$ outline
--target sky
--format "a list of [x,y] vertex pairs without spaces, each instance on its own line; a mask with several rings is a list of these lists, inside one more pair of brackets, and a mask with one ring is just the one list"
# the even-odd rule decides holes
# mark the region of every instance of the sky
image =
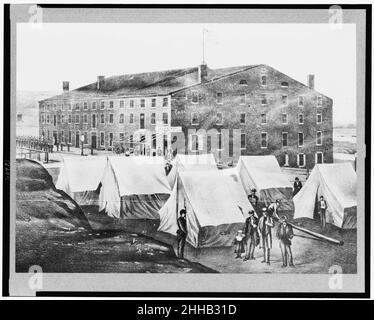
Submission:
[[205,60],[209,68],[217,68],[256,64],[266,64],[299,81],[306,84],[308,74],[315,74],[315,89],[334,100],[334,125],[352,123],[356,123],[356,47],[355,24],[345,24],[339,29],[332,29],[329,24],[224,24],[187,24],[177,23],[141,24],[99,23],[95,24],[81,23],[43,23],[40,28],[26,23],[17,25],[17,90],[36,91],[62,91],[62,81],[70,81],[70,90],[96,81],[98,75],[110,76],[131,73],[136,73],[197,66],[203,61],[202,33],[205,28]]

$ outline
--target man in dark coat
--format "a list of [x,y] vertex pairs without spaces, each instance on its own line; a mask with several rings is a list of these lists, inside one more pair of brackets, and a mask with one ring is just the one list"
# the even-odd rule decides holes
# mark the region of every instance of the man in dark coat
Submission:
[[293,258],[291,248],[291,240],[293,237],[293,229],[291,225],[287,223],[287,217],[283,215],[280,219],[280,222],[277,229],[277,237],[279,240],[279,245],[281,250],[283,265],[281,266],[286,268],[287,264],[292,267],[294,266],[293,262]]
[[266,209],[265,206],[262,210],[263,214],[259,220],[258,226],[260,238],[260,248],[263,248],[264,260],[261,262],[270,265],[270,250],[272,247],[272,230],[270,229],[274,228],[274,221],[272,217],[268,215],[267,207]]
[[300,191],[302,187],[302,183],[300,182],[298,177],[296,177],[293,185],[293,196],[294,196]]
[[257,245],[259,241],[258,228],[257,230],[258,224],[258,220],[255,216],[253,210],[248,211],[249,216],[246,220],[244,235],[245,235],[245,256],[244,261],[250,260],[254,260],[254,250]]
[[180,217],[177,220],[178,228],[177,232],[178,248],[178,257],[180,258],[184,258],[184,250],[187,234],[186,215],[186,211],[185,209],[181,209],[179,213]]
[[318,210],[320,217],[321,221],[321,225],[322,229],[325,229],[326,223],[326,218],[327,202],[325,201],[323,196],[320,196],[320,200],[318,202]]

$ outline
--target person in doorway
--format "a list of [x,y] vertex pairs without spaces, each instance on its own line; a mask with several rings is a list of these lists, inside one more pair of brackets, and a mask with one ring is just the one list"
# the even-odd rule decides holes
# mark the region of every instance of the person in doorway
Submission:
[[177,255],[178,253],[178,258],[184,258],[184,252],[185,244],[187,236],[187,232],[186,215],[186,209],[181,209],[179,213],[179,217],[177,220],[178,230],[177,230],[178,250]]
[[258,228],[258,219],[256,218],[253,210],[248,211],[249,216],[246,220],[244,235],[245,235],[245,256],[244,261],[250,260],[254,260],[254,252],[255,248],[258,244],[259,240],[258,231],[257,226]]
[[263,214],[260,218],[258,224],[259,233],[260,237],[260,246],[263,250],[264,259],[263,259],[262,263],[266,263],[266,264],[270,265],[270,250],[272,247],[272,228],[274,228],[274,222],[273,218],[269,215],[268,214],[268,210],[264,207],[262,210],[262,214]]
[[257,207],[259,199],[257,195],[256,194],[256,189],[251,189],[251,193],[248,197],[248,199],[252,205],[253,207]]
[[293,196],[294,196],[300,191],[302,187],[302,183],[300,181],[298,177],[296,177],[294,181],[293,188]]
[[291,268],[292,267],[294,266],[293,262],[293,258],[291,248],[291,240],[293,237],[293,229],[291,225],[287,223],[287,217],[283,215],[280,219],[280,224],[278,225],[277,232],[277,236],[279,240],[279,245],[281,250],[282,258],[282,263],[283,261],[282,267],[286,267],[288,264]]
[[320,216],[321,224],[322,229],[324,230],[326,226],[326,218],[327,202],[325,201],[323,196],[320,196],[320,200],[318,202],[318,211]]
[[278,210],[279,210],[281,204],[281,200],[277,199],[277,200],[269,205],[268,210],[269,215],[270,215],[277,220],[279,220]]
[[162,156],[162,151],[159,145],[157,148],[157,156]]

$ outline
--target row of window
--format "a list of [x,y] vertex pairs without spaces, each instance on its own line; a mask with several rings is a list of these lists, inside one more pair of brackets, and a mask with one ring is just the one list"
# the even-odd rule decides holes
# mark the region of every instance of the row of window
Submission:
[[[197,90],[193,90],[192,92],[191,90],[191,103],[194,104],[198,104],[199,102],[199,93]],[[245,105],[248,101],[247,94],[243,93],[239,95],[239,104],[241,105]],[[216,103],[219,104],[223,104],[223,93],[221,92],[216,92]],[[266,105],[268,104],[268,100],[267,95],[263,93],[264,94],[260,94],[260,97],[261,105]],[[288,95],[286,94],[282,94],[281,97],[282,105],[287,106],[288,106]],[[298,106],[303,107],[305,104],[305,98],[303,95],[299,95],[301,96],[298,96]],[[323,99],[321,95],[319,95],[318,97],[317,95],[316,103],[317,107],[321,107],[322,105]]]
[[[199,120],[199,114],[197,113],[192,113],[191,116],[191,124],[194,125],[199,125],[200,121]],[[223,114],[221,113],[217,113],[216,116],[216,124],[218,125],[222,125],[223,123]],[[283,113],[282,115],[281,113],[281,120],[282,124],[288,124],[288,115],[287,113]],[[321,125],[322,121],[322,113],[318,112],[316,115],[316,123]],[[267,116],[264,112],[263,114],[260,114],[261,124],[267,124]],[[246,122],[246,114],[241,112],[240,117],[240,124],[245,124]],[[300,125],[304,124],[304,116],[302,113],[298,114],[298,122]]]
[[[114,99],[109,101],[97,101],[78,103],[58,104],[60,105],[54,104],[42,104],[42,112],[49,111],[55,111],[59,110],[62,111],[67,110],[69,111],[74,110],[78,111],[82,109],[85,110],[95,110],[99,109],[104,110],[107,106],[109,109],[113,109],[115,105]],[[129,100],[129,108],[133,108],[137,106],[144,108],[146,107],[146,99],[143,98],[138,100],[132,99]],[[155,108],[157,105],[157,98],[150,98],[150,107]],[[162,106],[167,108],[168,104],[168,97],[164,97],[162,100]],[[125,100],[119,100],[119,107],[124,109],[125,105]]]
[[[260,85],[263,86],[267,86],[267,76],[263,74],[260,77]],[[242,86],[248,86],[248,84],[247,80],[243,79],[242,78],[239,82],[239,85]],[[288,82],[284,81],[282,82],[281,83],[281,87],[284,88],[288,88],[289,86]]]
[[[264,149],[268,148],[268,133],[262,131],[261,136],[261,148]],[[289,133],[287,132],[282,132],[282,146],[285,147],[289,146],[288,139]],[[316,136],[316,145],[321,147],[322,143],[322,135],[323,137],[322,131],[317,131]],[[303,148],[304,144],[304,133],[300,132],[298,134],[298,146]],[[247,145],[246,140],[246,134],[242,132],[241,137],[241,149],[245,149]]]
[[[197,134],[192,134],[189,141],[190,145],[189,149],[192,151],[198,151],[203,146],[203,142],[201,140],[203,137]],[[268,149],[268,133],[262,131],[261,136],[261,149]],[[242,133],[240,139],[240,149],[246,149],[247,145],[247,133]],[[283,131],[282,136],[282,146],[287,148],[288,144],[288,133]],[[298,134],[298,146],[303,148],[304,144],[304,133],[300,132]],[[321,147],[322,143],[322,132],[318,131],[316,135],[316,145]],[[222,133],[217,133],[218,139],[218,150],[223,150],[222,141]],[[207,137],[207,151],[210,152],[211,150],[211,137],[209,134]]]
[[[41,114],[41,124],[47,123],[46,124],[52,123],[55,127],[58,124],[66,122],[66,123],[70,124],[72,123],[79,124],[80,122],[84,124],[88,124],[88,120],[89,116],[88,114],[78,115],[80,114],[73,115],[69,114],[68,116],[61,115],[57,115]],[[106,119],[105,114],[100,114],[99,119],[96,114],[91,114],[91,123],[92,127],[96,127],[98,119],[100,124],[106,124]],[[168,125],[169,121],[168,113],[164,112],[162,115],[162,122]],[[131,124],[135,123],[135,114],[130,112],[128,119],[128,123]],[[119,114],[118,123],[121,124],[125,124],[125,113]],[[156,113],[150,113],[150,124],[156,124]],[[144,125],[146,120],[146,116],[144,113],[140,113],[139,117],[140,123]],[[114,114],[108,114],[107,124],[114,124]]]
[[[53,132],[53,137],[57,139],[60,142],[65,143],[69,143],[74,145],[79,148],[81,143],[80,136],[81,138],[81,132],[67,131],[65,137],[65,131],[58,132]],[[89,142],[89,136],[87,131],[82,132],[84,139],[84,144],[93,144],[96,148],[99,144],[100,147],[105,147],[106,137],[105,132],[100,132],[98,138],[96,132],[91,132],[91,139]],[[134,147],[134,135],[130,135],[127,139],[125,136],[125,133],[121,132],[118,135],[118,141],[123,142],[129,143],[129,147],[132,148]],[[113,132],[109,132],[107,135],[108,146],[112,147],[115,140],[115,136]],[[157,137],[156,134],[152,134],[151,139],[151,147],[156,150],[156,141]],[[145,135],[140,135],[139,142],[145,142]],[[47,130],[47,134],[46,138],[49,139],[51,138],[49,129]],[[44,137],[45,133],[43,130],[42,134]],[[164,140],[168,138],[165,135]]]
[[[298,154],[297,155],[297,165],[300,167],[306,167],[306,154],[302,153]],[[319,152],[321,151],[315,153],[315,162],[316,164],[320,164],[324,162],[323,157],[323,152]],[[286,152],[284,155],[283,165],[285,166],[289,166],[289,156]]]

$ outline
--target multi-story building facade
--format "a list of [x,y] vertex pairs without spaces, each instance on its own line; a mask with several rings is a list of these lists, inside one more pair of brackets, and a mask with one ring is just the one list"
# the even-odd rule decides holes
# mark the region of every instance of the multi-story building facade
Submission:
[[[332,119],[332,99],[314,90],[314,76],[308,75],[308,85],[303,84],[266,65],[261,65],[216,69],[210,69],[205,65],[193,68],[107,78],[99,77],[97,82],[72,91],[68,91],[68,83],[64,82],[64,94],[40,102],[40,133],[50,139],[53,135],[58,141],[69,142],[79,147],[79,136],[83,134],[87,144],[97,148],[111,148],[114,141],[124,141],[126,145],[131,148],[140,143],[143,148],[164,149],[171,144],[178,153],[200,153],[213,152],[217,160],[227,161],[236,160],[241,155],[274,154],[281,165],[312,168],[315,163],[333,162]],[[168,130],[164,132],[157,129],[160,124],[169,127],[181,127],[181,133]]]

